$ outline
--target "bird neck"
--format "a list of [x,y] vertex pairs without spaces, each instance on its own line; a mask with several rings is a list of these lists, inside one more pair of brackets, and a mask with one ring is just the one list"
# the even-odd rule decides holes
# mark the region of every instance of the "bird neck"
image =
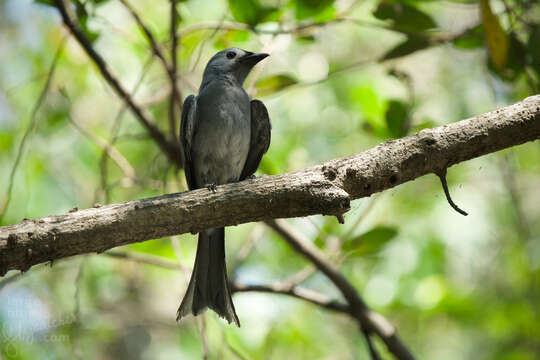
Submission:
[[234,75],[229,73],[224,73],[216,75],[211,73],[211,76],[203,76],[203,78],[199,91],[200,92],[205,88],[211,85],[231,86],[242,87],[242,85]]

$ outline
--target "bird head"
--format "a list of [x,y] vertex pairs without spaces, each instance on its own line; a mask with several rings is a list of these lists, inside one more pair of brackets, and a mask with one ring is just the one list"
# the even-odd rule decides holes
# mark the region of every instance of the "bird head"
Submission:
[[216,53],[210,60],[205,69],[203,77],[203,84],[208,83],[215,79],[225,77],[232,78],[241,86],[252,68],[260,61],[269,56],[269,54],[263,53],[254,53],[237,48],[229,48]]

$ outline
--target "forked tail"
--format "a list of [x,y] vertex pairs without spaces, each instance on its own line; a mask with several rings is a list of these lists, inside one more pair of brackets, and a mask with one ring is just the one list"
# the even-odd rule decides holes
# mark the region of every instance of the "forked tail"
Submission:
[[177,312],[177,321],[184,316],[190,314],[197,315],[203,312],[207,308],[214,310],[219,316],[225,319],[230,323],[233,322],[239,327],[241,327],[234,308],[228,283],[227,272],[225,258],[225,236],[224,228],[219,228],[199,233],[198,243],[196,257],[194,266],[190,281],[185,295]]

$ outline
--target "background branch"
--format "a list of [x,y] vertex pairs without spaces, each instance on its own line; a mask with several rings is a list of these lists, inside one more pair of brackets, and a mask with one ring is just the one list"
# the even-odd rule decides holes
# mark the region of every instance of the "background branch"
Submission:
[[167,156],[171,162],[181,166],[180,148],[168,140],[158,127],[150,120],[150,116],[137,104],[126,90],[122,86],[116,77],[112,75],[103,57],[95,50],[89,40],[81,29],[71,8],[65,4],[65,0],[55,0],[56,5],[66,26],[72,33],[86,53],[92,60],[98,68],[104,78],[117,94],[127,105],[136,117],[146,129],[156,143]]
[[[358,312],[352,306],[330,298],[325,294],[298,285],[298,283],[287,281],[281,281],[266,285],[262,284],[246,284],[236,281],[230,283],[232,293],[243,292],[256,292],[285,295],[302,300],[332,311],[342,313],[350,316],[358,322],[365,336],[372,359],[379,359],[369,334],[373,331],[387,344],[390,352],[395,355],[397,359],[413,359],[412,355],[407,351],[403,345],[397,347],[391,342],[381,336],[386,336],[390,323],[381,314],[375,313],[365,307],[368,312],[365,316],[358,316]],[[174,262],[162,258],[158,256],[151,256],[147,254],[140,254],[136,252],[114,251],[105,252],[104,255],[120,259],[148,265],[156,266],[171,270],[182,271],[182,267]],[[303,243],[307,241],[300,236],[295,235],[293,238],[290,234],[283,238],[290,243]],[[317,268],[326,274],[324,269],[317,265]],[[328,264],[323,264],[324,268],[333,267]],[[325,256],[320,254],[316,254],[317,258]],[[397,336],[394,331],[393,335],[397,340]],[[367,318],[370,323],[365,322],[366,317]],[[369,331],[367,327],[374,329]],[[398,338],[397,342],[401,343]],[[334,274],[331,278],[335,278]],[[8,280],[12,280],[13,276]]]
[[[323,252],[318,249],[312,242],[298,233],[283,220],[271,220],[266,222],[269,226],[284,238],[287,243],[303,256],[315,265],[320,271],[326,275],[339,290],[347,301],[350,313],[358,322],[361,329],[367,333],[374,332],[378,335],[392,353],[399,359],[415,359],[410,352],[398,337],[395,329],[391,323],[379,314],[373,313],[367,306],[354,287],[338,269],[333,266],[326,258]],[[366,334],[366,338],[370,337]]]

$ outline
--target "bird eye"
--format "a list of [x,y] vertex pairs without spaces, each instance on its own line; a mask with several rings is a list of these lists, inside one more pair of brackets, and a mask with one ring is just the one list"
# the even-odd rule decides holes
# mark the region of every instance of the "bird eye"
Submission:
[[226,57],[229,59],[233,59],[236,55],[236,53],[231,51],[226,53]]

